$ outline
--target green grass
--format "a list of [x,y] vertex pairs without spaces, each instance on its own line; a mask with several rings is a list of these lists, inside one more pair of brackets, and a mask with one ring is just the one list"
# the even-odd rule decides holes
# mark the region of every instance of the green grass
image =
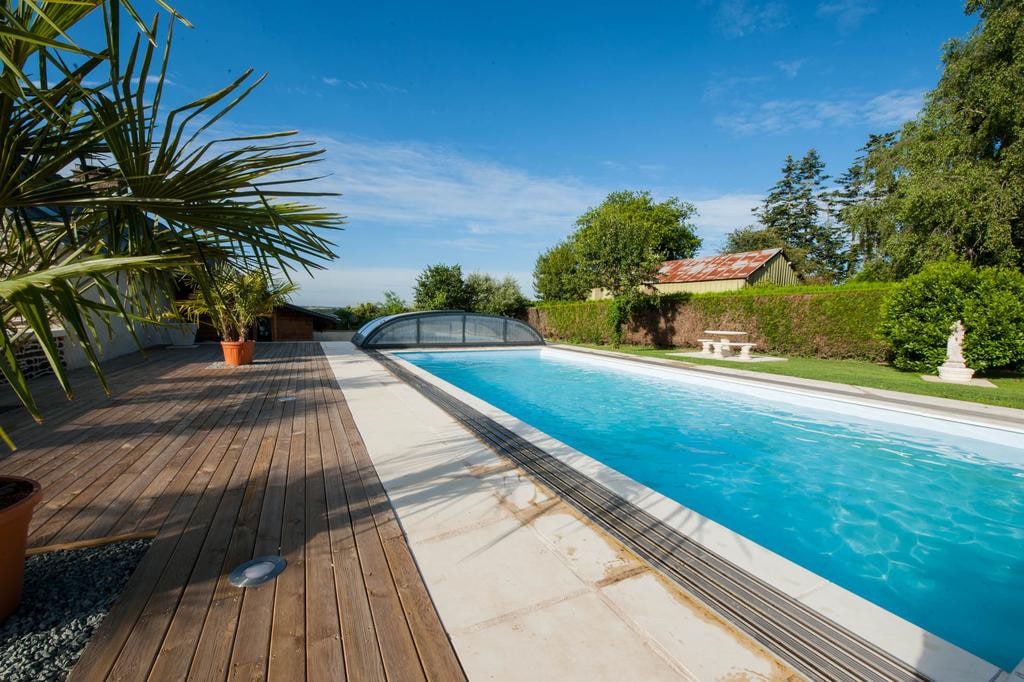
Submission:
[[834,360],[794,357],[784,362],[760,363],[741,363],[702,358],[681,357],[673,354],[681,349],[660,349],[625,345],[616,347],[587,344],[574,344],[584,347],[620,352],[645,357],[652,357],[687,363],[712,365],[748,371],[826,381],[858,386],[974,402],[1020,409],[1024,409],[1024,375],[1013,373],[985,377],[997,385],[996,389],[925,382],[918,373],[904,372],[889,366],[856,360]]

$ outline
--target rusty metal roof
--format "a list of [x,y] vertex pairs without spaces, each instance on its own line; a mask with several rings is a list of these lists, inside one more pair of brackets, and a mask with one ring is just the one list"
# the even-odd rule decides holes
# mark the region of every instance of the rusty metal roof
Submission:
[[769,262],[773,256],[781,252],[781,248],[775,248],[757,251],[720,255],[689,259],[665,261],[658,273],[658,282],[663,283],[680,283],[735,279],[745,279]]

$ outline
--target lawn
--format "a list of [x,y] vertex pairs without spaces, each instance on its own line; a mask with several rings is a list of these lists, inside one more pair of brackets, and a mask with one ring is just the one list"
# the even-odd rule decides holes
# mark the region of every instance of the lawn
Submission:
[[850,360],[831,360],[793,357],[784,362],[760,363],[742,363],[704,358],[681,357],[673,354],[681,350],[622,345],[618,347],[576,344],[580,346],[647,357],[654,357],[687,363],[712,365],[749,371],[827,381],[851,385],[968,401],[1000,406],[1024,409],[1024,375],[1017,373],[985,377],[997,385],[996,389],[925,382],[918,373],[904,372],[888,366],[864,361]]

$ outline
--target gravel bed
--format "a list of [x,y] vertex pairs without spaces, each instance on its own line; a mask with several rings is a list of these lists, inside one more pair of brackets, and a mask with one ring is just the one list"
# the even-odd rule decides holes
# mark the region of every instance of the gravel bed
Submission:
[[7,682],[64,680],[100,623],[124,588],[127,581],[151,543],[148,539],[113,543],[93,548],[59,551],[29,557],[26,562],[25,581],[22,603],[18,611],[0,625],[0,680]]

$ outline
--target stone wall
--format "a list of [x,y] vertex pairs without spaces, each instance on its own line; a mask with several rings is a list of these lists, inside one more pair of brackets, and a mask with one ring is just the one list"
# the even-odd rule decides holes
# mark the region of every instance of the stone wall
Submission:
[[[52,370],[42,347],[37,341],[31,340],[23,345],[16,353],[19,366],[27,378],[31,379],[52,374]],[[64,357],[64,352],[66,340],[64,334],[56,334],[56,339],[58,351],[62,366],[67,366]],[[0,386],[5,386],[9,383],[0,375]]]

